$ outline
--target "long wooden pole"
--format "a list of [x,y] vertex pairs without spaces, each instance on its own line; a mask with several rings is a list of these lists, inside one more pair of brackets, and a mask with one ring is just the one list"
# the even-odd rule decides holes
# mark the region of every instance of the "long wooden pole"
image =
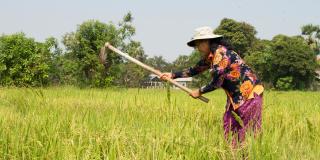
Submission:
[[[108,48],[118,54],[124,57],[130,61],[142,67],[147,70],[148,70],[153,73],[159,76],[163,75],[161,74],[163,73],[158,70],[154,69],[154,68],[147,65],[141,62],[125,53],[124,53],[107,42],[106,44],[105,42],[105,47]],[[170,83],[176,86],[186,92],[190,94],[192,91],[192,90],[184,86],[177,82],[172,79],[167,79]],[[198,99],[204,102],[208,103],[209,101],[209,99],[203,96],[199,96]]]

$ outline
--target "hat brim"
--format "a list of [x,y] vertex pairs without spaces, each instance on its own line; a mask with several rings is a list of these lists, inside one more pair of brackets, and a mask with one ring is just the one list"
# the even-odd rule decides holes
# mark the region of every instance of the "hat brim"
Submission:
[[195,47],[195,41],[199,40],[212,39],[222,38],[224,36],[220,35],[216,35],[212,36],[204,36],[195,38],[188,42],[187,41],[187,45],[191,47]]

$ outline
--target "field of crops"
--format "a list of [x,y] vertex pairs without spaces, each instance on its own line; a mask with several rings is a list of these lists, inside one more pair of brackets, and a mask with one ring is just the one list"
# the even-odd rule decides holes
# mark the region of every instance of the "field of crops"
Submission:
[[264,95],[263,124],[263,133],[255,139],[248,137],[245,145],[242,149],[232,150],[228,143],[226,143],[223,137],[222,119],[226,98],[224,92],[220,90],[205,95],[212,100],[207,104],[191,98],[178,90],[168,90],[124,89],[79,89],[71,87],[60,87],[44,89],[30,89],[0,88],[0,159],[238,159],[243,155],[247,155],[251,159],[320,159],[320,92],[290,91],[289,92],[267,91]]

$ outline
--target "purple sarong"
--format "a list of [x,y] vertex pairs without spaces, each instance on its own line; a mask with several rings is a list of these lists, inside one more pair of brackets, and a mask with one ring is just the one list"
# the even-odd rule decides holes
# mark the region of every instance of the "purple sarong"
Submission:
[[263,94],[259,95],[255,94],[253,99],[249,99],[237,109],[236,108],[235,112],[228,98],[226,109],[223,120],[224,120],[224,131],[225,139],[229,141],[229,137],[231,137],[233,146],[236,146],[238,142],[242,143],[245,139],[246,132],[251,130],[252,131],[256,134],[257,133],[261,130],[261,114],[262,110]]

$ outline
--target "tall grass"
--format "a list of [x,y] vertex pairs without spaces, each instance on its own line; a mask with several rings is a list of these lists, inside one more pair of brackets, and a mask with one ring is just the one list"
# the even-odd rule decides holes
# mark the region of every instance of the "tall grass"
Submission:
[[118,89],[80,89],[69,87],[62,88],[34,89],[24,89],[4,88],[0,89],[0,159],[7,159],[240,159],[244,151],[252,159],[319,159],[320,155],[320,92],[278,92],[272,91],[264,93],[263,126],[263,133],[255,139],[248,137],[245,147],[240,150],[233,150],[223,137],[222,117],[226,98],[223,92],[219,90],[206,95],[212,100],[207,104],[191,98],[181,91],[174,90]]

